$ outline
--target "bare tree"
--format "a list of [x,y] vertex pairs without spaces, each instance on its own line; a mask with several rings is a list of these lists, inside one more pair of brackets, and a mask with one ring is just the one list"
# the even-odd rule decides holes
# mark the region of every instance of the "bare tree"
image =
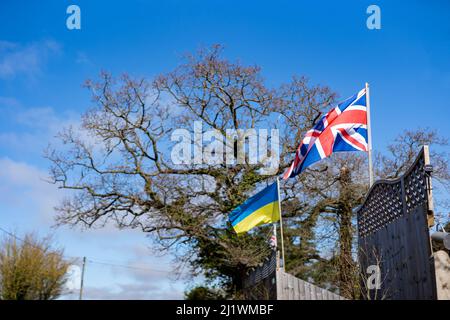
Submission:
[[[283,136],[280,173],[288,166],[302,132],[318,119],[322,111],[335,97],[327,87],[309,86],[307,78],[298,78],[278,89],[270,89],[265,86],[257,66],[246,67],[220,58],[221,48],[217,46],[186,57],[186,61],[172,72],[158,77],[153,81],[132,78],[126,75],[117,80],[107,73],[102,73],[99,82],[87,81],[86,86],[91,90],[95,106],[83,116],[82,132],[69,127],[59,135],[64,147],[49,149],[45,155],[52,161],[51,177],[61,188],[75,190],[74,194],[58,207],[58,223],[91,226],[113,221],[120,228],[139,228],[153,236],[163,250],[175,249],[182,262],[189,262],[193,272],[201,271],[210,277],[225,278],[231,292],[240,288],[242,279],[248,268],[255,266],[270,252],[266,242],[267,230],[237,237],[227,224],[227,216],[231,210],[241,203],[256,189],[274,178],[258,174],[261,165],[249,164],[246,158],[244,163],[232,165],[224,163],[208,166],[200,164],[174,165],[170,159],[170,135],[175,127],[192,129],[193,121],[201,121],[205,130],[214,129],[224,134],[226,129],[271,128],[278,126],[288,133]],[[291,183],[285,193],[298,193],[294,189],[299,187]],[[295,216],[299,208],[291,206],[294,212],[287,215]]]
[[384,154],[378,153],[376,161],[376,175],[381,178],[388,179],[393,179],[402,175],[413,163],[420,149],[424,145],[430,145],[430,160],[433,167],[433,193],[435,201],[435,214],[441,224],[445,225],[450,222],[448,212],[450,208],[450,204],[447,196],[450,191],[450,154],[448,151],[449,143],[448,139],[438,134],[436,130],[420,128],[413,130],[406,130],[395,139],[395,141],[388,146],[388,153]]
[[440,150],[445,149],[449,146],[448,140],[438,134],[436,130],[424,129],[419,128],[415,130],[406,130],[396,138],[394,142],[389,145],[387,154],[377,153],[377,161],[378,165],[376,169],[376,173],[378,177],[386,179],[395,179],[405,172],[413,163],[417,156],[418,152],[423,145],[431,145],[430,156],[433,167],[433,178],[444,184],[448,189],[450,179],[449,156],[448,152]]

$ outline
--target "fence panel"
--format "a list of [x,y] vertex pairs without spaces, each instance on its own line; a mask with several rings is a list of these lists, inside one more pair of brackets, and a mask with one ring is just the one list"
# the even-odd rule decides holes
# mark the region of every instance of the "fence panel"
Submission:
[[344,300],[346,299],[325,289],[319,287],[300,279],[293,276],[281,270],[277,270],[277,277],[278,286],[277,299],[280,300]]
[[[434,263],[431,250],[429,229],[433,224],[433,206],[428,146],[424,146],[411,168],[401,177],[395,180],[387,180],[377,181],[370,190],[363,204],[357,211],[358,229],[359,257],[361,268],[361,283],[364,290],[363,295],[368,299],[436,299],[436,289]],[[367,267],[372,265],[380,267],[381,273],[381,286],[377,289],[368,289]]]

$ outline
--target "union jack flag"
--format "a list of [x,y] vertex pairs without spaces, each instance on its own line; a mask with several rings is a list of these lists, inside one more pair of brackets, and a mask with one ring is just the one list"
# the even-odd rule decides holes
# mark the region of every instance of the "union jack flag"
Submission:
[[334,152],[351,151],[368,151],[367,124],[367,100],[366,89],[363,89],[353,96],[340,103],[320,119],[316,125],[310,130],[306,134],[296,153],[295,158],[289,169],[285,173],[283,179],[292,178],[304,171],[309,166],[329,156]]

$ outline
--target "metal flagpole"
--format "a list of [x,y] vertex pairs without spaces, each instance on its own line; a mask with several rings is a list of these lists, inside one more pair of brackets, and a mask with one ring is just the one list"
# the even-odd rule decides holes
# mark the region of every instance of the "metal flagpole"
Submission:
[[371,127],[370,106],[370,90],[369,85],[366,81],[365,85],[366,93],[367,115],[367,122],[368,144],[368,153],[369,175],[369,188],[373,185],[374,181],[373,171],[372,156],[372,140]]
[[282,267],[285,272],[285,261],[284,246],[284,242],[283,237],[284,239],[283,232],[282,214],[281,207],[281,199],[280,194],[279,179],[277,176],[277,182],[278,200],[279,207],[280,223],[280,235],[281,239],[282,255],[282,260],[283,262]]
[[276,227],[276,223],[273,223],[273,233],[272,237],[274,241],[270,244],[273,246],[273,250],[275,251],[276,259],[276,269],[278,270],[280,267],[279,261],[278,246],[277,232]]

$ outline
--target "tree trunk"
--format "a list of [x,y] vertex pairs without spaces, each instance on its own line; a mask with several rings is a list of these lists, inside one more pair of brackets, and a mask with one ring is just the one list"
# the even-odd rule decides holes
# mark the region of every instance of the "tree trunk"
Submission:
[[340,187],[338,216],[339,226],[339,254],[338,258],[339,284],[340,294],[345,297],[351,299],[355,299],[355,287],[354,283],[355,277],[354,270],[355,272],[355,263],[352,256],[352,243],[353,235],[352,220],[351,191],[350,185],[351,183],[351,176],[349,170],[345,167],[341,169],[340,177],[341,189]]

